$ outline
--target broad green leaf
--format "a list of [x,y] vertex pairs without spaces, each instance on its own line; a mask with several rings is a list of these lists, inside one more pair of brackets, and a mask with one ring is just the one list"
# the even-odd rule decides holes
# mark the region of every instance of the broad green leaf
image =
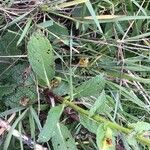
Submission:
[[82,114],[80,114],[80,123],[87,129],[91,132],[96,134],[97,130],[97,129],[99,125],[96,121],[91,118],[86,116]]
[[133,150],[140,150],[138,144],[136,140],[133,136],[132,134],[127,136],[126,135],[126,140],[130,146],[131,146],[135,149]]
[[99,125],[99,126],[97,130],[96,138],[96,142],[98,146],[99,150],[115,150],[115,139],[112,131],[109,127],[105,127],[104,124],[103,124]]
[[[52,26],[51,24],[51,26],[47,28],[50,34],[50,38],[51,40],[55,40],[55,41],[53,42],[58,43],[61,41],[67,45],[69,45],[69,37],[68,39],[69,34],[68,29],[64,26],[56,22],[54,22]],[[54,39],[58,39],[56,40]]]
[[24,86],[26,87],[21,86],[17,88],[14,92],[10,94],[5,98],[4,99],[5,105],[7,106],[11,106],[9,107],[14,108],[20,106],[26,106],[30,105],[34,102],[35,102],[37,98],[37,94],[34,86]]
[[8,78],[6,80],[12,83],[14,83],[20,86],[21,84],[27,86],[28,86],[34,83],[34,76],[33,71],[32,71],[28,73],[28,68],[30,71],[29,66],[29,64],[25,63],[21,63],[23,64],[18,64],[12,67],[11,68],[10,70],[6,72],[6,76],[4,77]]
[[51,32],[59,37],[63,37],[62,38],[69,36],[69,34],[68,29],[64,26],[55,22],[54,21],[53,25],[52,25],[49,27],[48,28],[49,32],[50,30]]
[[111,128],[107,127],[106,129],[104,142],[103,143],[103,149],[106,150],[104,149],[111,150],[116,150],[115,145],[115,141],[116,143],[115,139],[116,140],[113,132]]
[[59,121],[59,119],[62,113],[63,109],[63,105],[58,105],[60,106],[56,106],[52,108],[51,108],[48,114],[46,122],[44,125],[44,126],[39,135],[38,141],[41,142],[46,142],[50,140],[50,137],[51,139],[53,135],[54,137],[54,132],[56,128],[56,126]]
[[88,115],[92,116],[98,111],[99,112],[103,112],[106,106],[105,104],[106,100],[106,95],[104,89],[102,92],[95,102],[92,106],[89,112],[90,114]]
[[145,122],[141,121],[142,122],[138,121],[140,122],[134,123],[129,124],[129,127],[133,128],[134,131],[140,133],[144,131],[149,131],[150,129],[150,123]]
[[[90,11],[89,13],[88,9],[84,3],[83,6],[84,7],[75,7],[72,11],[72,15],[74,18],[76,17],[80,18],[79,17],[85,18],[83,17],[88,16],[90,15]],[[77,23],[79,23],[78,21]]]
[[129,145],[129,144],[126,139],[127,139],[125,134],[122,134],[121,137],[122,142],[124,146],[125,150],[131,150],[130,146]]
[[53,25],[53,21],[51,20],[49,20],[38,24],[37,25],[43,28],[46,28]]
[[52,138],[52,143],[54,150],[77,150],[75,143],[75,141],[72,136],[70,132],[67,128],[67,127],[62,124],[57,123],[57,127],[55,129],[55,133],[53,137]]
[[[19,55],[21,54],[21,50],[20,47],[17,47],[17,42],[19,39],[19,35],[15,34],[15,32],[13,32],[9,31],[5,33],[3,37],[2,35],[0,38],[0,54],[1,56],[14,55]],[[14,30],[16,29],[12,28],[13,31],[16,31]],[[4,58],[0,58],[2,59],[6,60]]]
[[35,32],[31,37],[28,43],[27,50],[28,48],[28,56],[30,64],[33,70],[37,75],[37,76],[45,82],[49,87],[49,81],[53,78],[55,73],[54,65],[54,58],[53,49],[48,39],[40,32]]
[[2,97],[12,93],[13,92],[14,92],[16,85],[14,84],[10,85],[6,84],[7,85],[0,85],[0,98],[2,98]]
[[96,142],[99,149],[100,150],[103,146],[103,141],[105,136],[105,132],[106,132],[104,129],[104,124],[100,124],[98,128],[97,127],[96,138]]
[[84,83],[80,85],[76,88],[75,87],[74,94],[75,94],[74,98],[82,97],[86,97],[101,93],[101,92],[104,88],[105,84],[105,80],[103,76],[104,75],[98,75],[94,77],[89,80],[84,82]]
[[52,89],[53,93],[59,96],[65,95],[69,93],[70,89],[68,88],[70,88],[68,83],[64,81],[62,81],[58,87]]

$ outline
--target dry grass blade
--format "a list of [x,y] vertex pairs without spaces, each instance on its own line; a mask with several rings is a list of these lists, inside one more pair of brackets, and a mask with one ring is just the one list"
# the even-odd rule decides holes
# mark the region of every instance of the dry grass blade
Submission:
[[[12,133],[13,135],[14,136],[19,139],[22,138],[22,141],[26,144],[32,148],[34,148],[34,150],[49,150],[45,147],[43,147],[43,146],[38,144],[34,142],[28,137],[25,135],[20,134],[20,132],[18,130],[14,129]],[[12,128],[11,127],[8,122],[4,121],[5,120],[0,119],[0,127],[1,127],[6,130],[8,131]],[[11,120],[14,116],[13,116],[9,119]]]
[[[12,123],[11,122],[14,118],[16,115],[16,113],[13,113],[9,118],[7,121],[8,123]],[[3,128],[3,126],[0,130],[0,135],[2,135],[6,129],[7,128]]]

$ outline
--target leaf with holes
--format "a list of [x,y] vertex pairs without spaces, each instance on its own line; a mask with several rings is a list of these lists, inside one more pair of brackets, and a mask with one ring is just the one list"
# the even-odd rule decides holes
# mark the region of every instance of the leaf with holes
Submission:
[[52,142],[54,150],[63,150],[61,149],[66,150],[77,150],[75,143],[75,141],[72,136],[70,132],[67,128],[67,127],[62,124],[57,123],[57,128],[56,128],[54,136],[52,138]]
[[76,88],[75,88],[74,92],[75,94],[74,98],[85,97],[91,96],[97,94],[101,93],[104,88],[105,84],[105,80],[103,76],[104,75],[98,75],[94,77],[89,80],[84,82],[84,83],[80,85]]
[[52,108],[51,108],[48,114],[46,122],[44,125],[44,126],[39,135],[38,142],[46,142],[50,140],[50,137],[51,139],[53,135],[54,137],[54,132],[56,128],[56,126],[59,121],[59,119],[62,113],[64,107],[62,106],[64,105],[58,105],[60,106],[56,106]]
[[31,37],[29,41],[27,46],[28,52],[28,56],[30,64],[33,70],[37,75],[40,79],[42,79],[49,87],[49,80],[50,80],[54,77],[55,73],[55,71],[54,66],[55,66],[54,62],[54,58],[53,49],[48,39],[39,31],[39,32],[34,33]]
[[15,91],[14,89],[14,92],[8,95],[6,95],[8,96],[3,98],[3,99],[5,103],[5,105],[10,107],[13,108],[20,106],[27,106],[33,104],[37,99],[37,94],[34,86],[30,85],[32,86],[24,86],[26,87],[21,86],[17,87]]

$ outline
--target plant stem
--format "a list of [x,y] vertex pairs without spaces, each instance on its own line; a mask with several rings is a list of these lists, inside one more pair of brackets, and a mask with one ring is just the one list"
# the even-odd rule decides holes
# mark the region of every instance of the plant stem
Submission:
[[[126,134],[131,134],[133,130],[125,127],[123,127],[120,125],[116,123],[110,121],[99,115],[89,116],[89,111],[85,110],[66,99],[64,99],[63,103],[68,106],[70,107],[79,113],[83,114],[90,118],[91,118],[97,122],[102,123],[106,123],[109,127],[118,131],[120,131]],[[148,146],[150,146],[150,139],[148,139],[144,137],[141,135],[135,134],[134,137],[140,142]]]

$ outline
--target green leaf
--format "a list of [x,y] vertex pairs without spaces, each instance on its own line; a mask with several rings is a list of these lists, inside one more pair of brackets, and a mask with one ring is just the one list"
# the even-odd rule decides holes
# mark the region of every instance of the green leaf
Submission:
[[96,142],[99,149],[102,149],[103,145],[103,141],[105,136],[105,132],[106,132],[104,129],[104,124],[103,124],[99,125],[99,127],[97,128],[96,137]]
[[75,141],[72,136],[70,132],[67,128],[67,127],[62,124],[57,123],[57,128],[55,128],[55,134],[52,138],[52,142],[54,150],[63,150],[61,149],[66,150],[77,150],[76,146]]
[[45,82],[49,87],[49,80],[50,80],[54,77],[55,73],[54,65],[54,58],[53,49],[48,39],[40,32],[35,32],[31,37],[28,43],[27,50],[28,48],[28,56],[30,64],[33,70],[37,75],[37,76]]
[[89,112],[90,114],[88,115],[93,116],[97,111],[100,112],[104,111],[104,110],[106,106],[105,105],[106,99],[106,95],[104,89],[102,92],[95,102],[92,106]]
[[134,92],[133,90],[132,92],[132,89],[129,91],[125,88],[121,86],[111,82],[108,81],[106,82],[110,84],[106,84],[112,88],[112,89],[116,89],[115,88],[121,91],[121,94],[128,100],[136,104],[141,107],[146,108],[147,108],[147,110],[148,111],[149,111],[149,107],[148,109],[147,107],[145,103],[138,98]]
[[12,83],[14,83],[20,86],[21,84],[27,86],[32,85],[30,84],[34,84],[34,75],[32,71],[30,73],[30,70],[28,74],[27,72],[29,71],[27,71],[29,67],[29,64],[25,63],[21,63],[23,64],[18,64],[14,66],[8,71],[7,72],[5,76],[6,78],[7,76],[6,80]]
[[11,22],[7,24],[4,28],[5,29],[19,22],[21,22],[21,20],[22,20],[28,15],[32,12],[30,11],[32,10],[28,11],[24,13],[21,15],[20,15],[12,20]]
[[[15,34],[15,32],[8,31],[4,36],[0,37],[0,54],[1,56],[6,55],[6,56],[9,55],[20,55],[21,53],[21,49],[17,47],[17,41],[19,40],[19,36]],[[13,27],[12,30],[14,31]]]
[[27,23],[26,24],[24,29],[17,43],[17,47],[19,45],[25,36],[28,31],[30,27],[30,25],[32,21],[32,20],[33,19],[29,18]]
[[80,114],[80,123],[87,129],[91,132],[96,134],[97,130],[97,129],[99,125],[96,121],[91,118],[86,116],[82,114]]
[[108,127],[103,124],[99,125],[99,126],[97,130],[96,138],[96,142],[98,146],[99,149],[102,150],[100,149],[105,150],[113,150],[117,149],[115,147],[115,140],[112,130]]
[[75,88],[74,92],[75,94],[74,98],[85,97],[91,96],[97,94],[101,93],[101,92],[104,88],[105,84],[105,80],[103,76],[104,75],[98,75],[94,77],[87,81],[86,81],[82,84],[76,88]]
[[26,108],[23,107],[16,107],[8,110],[4,110],[6,111],[0,113],[0,117],[2,117],[7,116],[12,114],[23,110],[24,109]]
[[4,100],[6,106],[11,106],[9,107],[14,108],[20,106],[26,106],[32,104],[37,98],[37,94],[34,86],[29,86],[23,87],[21,86],[17,88],[14,92],[7,96]]
[[42,127],[40,122],[39,117],[35,109],[31,106],[30,108],[30,112],[34,119],[37,126],[40,131],[42,130]]
[[69,43],[69,37],[68,39],[69,34],[68,29],[64,26],[56,22],[53,22],[53,26],[52,24],[51,26],[47,28],[50,34],[50,39],[52,40],[57,39],[61,40],[66,44],[68,45]]
[[58,87],[52,89],[53,93],[59,96],[62,96],[68,94],[70,90],[69,84],[67,82],[63,81],[62,81]]
[[150,123],[145,122],[141,121],[142,122],[138,121],[140,122],[130,124],[129,127],[133,128],[133,130],[139,133],[143,132],[144,131],[149,131],[150,129]]
[[53,135],[54,137],[54,132],[57,124],[59,121],[59,119],[62,113],[63,109],[63,105],[58,105],[60,106],[56,106],[52,108],[51,108],[48,114],[46,122],[44,125],[44,126],[39,135],[38,141],[41,142],[46,142],[50,140],[50,137],[51,139]]
[[43,28],[46,28],[53,25],[53,21],[51,20],[47,20],[49,21],[45,21],[41,23],[37,24],[39,26]]
[[97,18],[94,10],[90,1],[89,0],[85,0],[87,1],[85,3],[92,17],[100,32],[101,33],[103,33],[101,27]]
[[140,150],[138,144],[136,140],[133,136],[132,133],[130,136],[129,134],[126,138],[127,141],[130,146],[131,146],[136,150]]
[[0,85],[0,98],[2,98],[2,97],[12,93],[15,89],[16,85],[14,84],[11,85],[7,84],[5,85]]

